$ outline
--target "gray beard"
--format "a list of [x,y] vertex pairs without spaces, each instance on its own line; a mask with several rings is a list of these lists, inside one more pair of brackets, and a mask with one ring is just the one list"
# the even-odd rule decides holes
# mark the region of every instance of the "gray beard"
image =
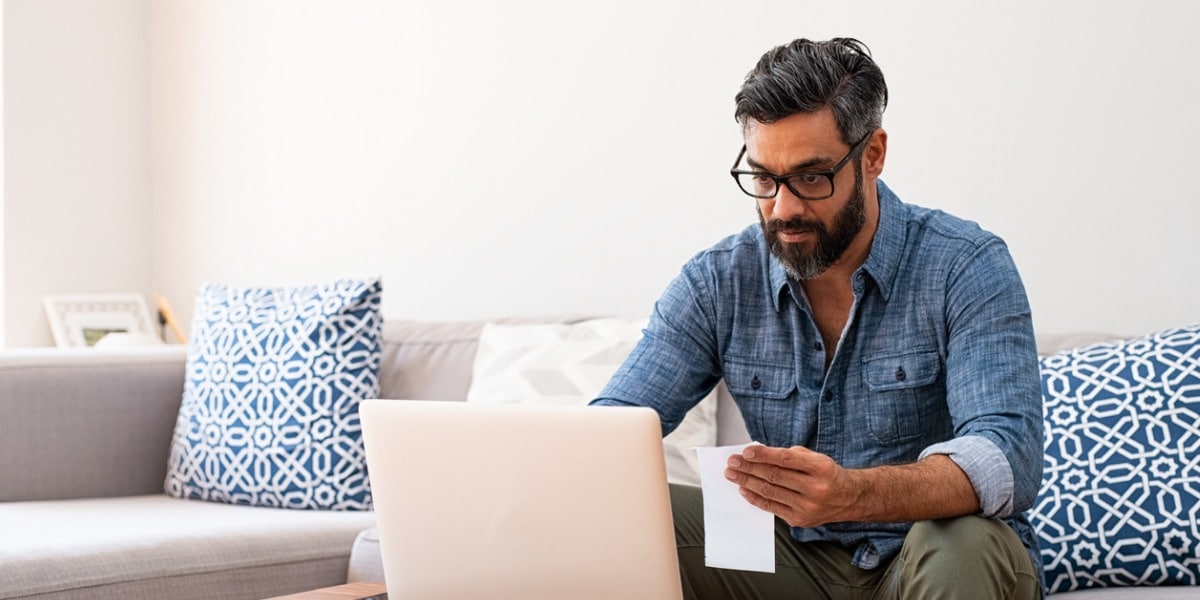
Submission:
[[[827,230],[823,223],[813,220],[793,219],[789,221],[772,220],[768,222],[759,210],[760,223],[770,251],[780,262],[786,273],[795,280],[802,281],[813,279],[821,275],[841,257],[865,224],[865,200],[862,190],[862,172],[855,166],[855,187],[847,204],[835,217],[832,231]],[[811,250],[806,243],[786,243],[779,240],[778,232],[789,229],[812,231],[817,236]]]

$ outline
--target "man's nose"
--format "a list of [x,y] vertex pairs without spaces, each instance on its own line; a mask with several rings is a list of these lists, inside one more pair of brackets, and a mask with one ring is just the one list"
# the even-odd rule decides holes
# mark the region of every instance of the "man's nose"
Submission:
[[798,197],[785,185],[781,184],[775,196],[770,202],[772,202],[771,211],[773,217],[786,221],[799,216],[803,216],[808,213],[809,207],[807,201]]

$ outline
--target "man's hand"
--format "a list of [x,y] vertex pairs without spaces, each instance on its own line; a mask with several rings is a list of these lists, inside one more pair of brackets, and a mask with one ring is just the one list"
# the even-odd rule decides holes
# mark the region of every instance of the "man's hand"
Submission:
[[852,488],[849,472],[827,456],[802,447],[780,448],[753,445],[745,449],[742,454],[730,456],[725,476],[731,481],[738,484],[742,495],[752,504],[779,517],[792,526],[812,527],[832,522],[856,520],[850,517],[849,511],[857,502],[857,491]]
[[742,494],[751,504],[776,515],[792,526],[813,527],[834,522],[882,522],[915,521],[970,514],[979,511],[978,500],[969,481],[960,468],[944,455],[934,455],[913,464],[863,469],[846,469],[827,456],[802,447],[780,448],[753,445],[728,460],[725,477],[738,485]]

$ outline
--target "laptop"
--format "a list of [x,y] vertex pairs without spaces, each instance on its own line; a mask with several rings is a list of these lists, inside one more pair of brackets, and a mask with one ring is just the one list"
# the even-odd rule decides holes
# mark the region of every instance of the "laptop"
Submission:
[[360,414],[389,599],[545,599],[568,598],[676,600],[682,597],[658,416],[649,408],[527,405],[406,400],[368,400],[361,403]]

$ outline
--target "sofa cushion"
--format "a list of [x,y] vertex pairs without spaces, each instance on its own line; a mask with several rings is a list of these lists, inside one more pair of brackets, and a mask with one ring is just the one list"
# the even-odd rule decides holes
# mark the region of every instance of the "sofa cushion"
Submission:
[[421,321],[417,320],[389,319],[384,322],[380,375],[380,397],[390,399],[410,399],[452,401],[466,401],[480,334],[487,323],[518,324],[574,323],[589,318],[573,315],[543,317],[512,317],[490,320]]
[[368,509],[371,505],[358,412],[359,400],[378,397],[381,326],[381,283],[377,278],[289,288],[244,288],[204,285],[198,294],[183,397],[171,447],[165,489],[172,496],[251,505],[309,509]]
[[1087,345],[1108,341],[1118,340],[1128,336],[1107,333],[1087,331],[1089,332],[1045,333],[1036,334],[1036,344],[1039,357],[1058,353]]
[[[601,318],[570,324],[489,324],[481,331],[472,382],[467,396],[468,402],[509,402],[563,404],[586,404],[596,397],[640,339],[647,319]],[[717,442],[716,420],[717,398],[715,389],[689,412],[677,428],[664,439],[664,452],[669,480],[675,483],[699,485],[699,473],[694,447],[711,446]]]
[[162,490],[168,448],[177,416],[184,381],[185,347],[174,345],[161,345],[142,348],[98,351],[92,348],[25,348],[0,351],[0,502],[158,493]]
[[171,498],[161,494],[99,499],[0,503],[0,598],[36,600],[154,598],[180,600],[264,598],[344,583],[354,538],[361,530],[375,526],[374,513],[358,511],[300,511],[233,505]]
[[363,582],[385,582],[385,575],[383,571],[382,556],[380,547],[378,527],[374,527],[364,530],[358,534],[354,541],[347,570],[346,583]]
[[1038,535],[1049,588],[1053,592],[1095,587],[1200,583],[1200,460],[1200,348],[1200,324],[1163,331],[1135,339],[1094,344],[1040,358],[1044,400],[1045,452],[1043,489],[1030,516]]

